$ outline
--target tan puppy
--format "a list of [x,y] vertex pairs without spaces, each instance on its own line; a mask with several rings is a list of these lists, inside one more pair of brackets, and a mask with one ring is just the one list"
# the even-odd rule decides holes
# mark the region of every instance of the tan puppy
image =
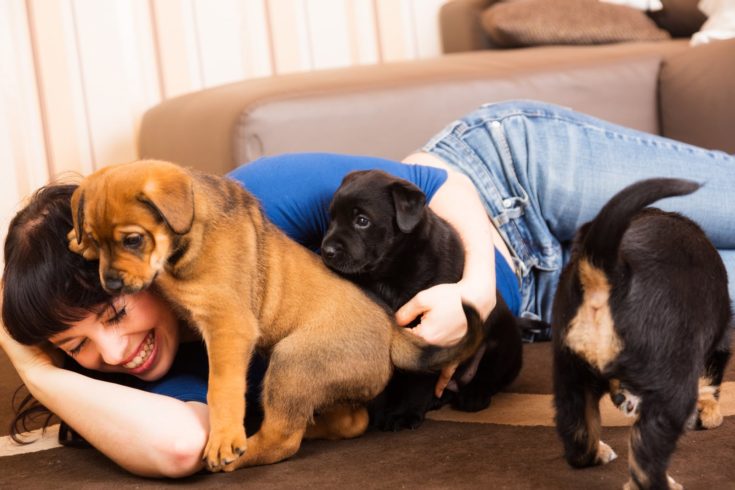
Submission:
[[[336,438],[359,436],[367,426],[367,411],[354,403],[366,401],[380,393],[389,379],[393,366],[416,370],[437,369],[450,362],[466,358],[482,340],[482,323],[470,309],[468,334],[458,346],[446,349],[429,346],[395,325],[387,313],[352,284],[328,270],[317,256],[289,239],[265,218],[256,199],[233,180],[189,171],[169,162],[141,161],[102,168],[84,180],[71,199],[75,227],[70,233],[70,248],[90,259],[99,258],[101,284],[111,293],[134,293],[153,283],[187,321],[200,331],[207,345],[210,368],[208,399],[211,429],[204,456],[210,470],[273,463],[295,454],[304,436]],[[254,347],[267,351],[271,357],[263,388],[264,420],[260,431],[246,440],[244,428],[246,373]],[[322,414],[307,431],[316,410]]]

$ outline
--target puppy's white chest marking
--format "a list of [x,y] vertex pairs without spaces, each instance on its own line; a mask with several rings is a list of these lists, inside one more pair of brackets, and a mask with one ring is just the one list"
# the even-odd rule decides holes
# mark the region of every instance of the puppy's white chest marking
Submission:
[[615,330],[609,306],[610,286],[604,273],[590,264],[586,260],[582,260],[579,267],[580,279],[583,291],[583,300],[575,316],[570,323],[566,337],[566,345],[574,352],[600,371],[604,371],[605,367],[616,358],[622,349],[622,342]]

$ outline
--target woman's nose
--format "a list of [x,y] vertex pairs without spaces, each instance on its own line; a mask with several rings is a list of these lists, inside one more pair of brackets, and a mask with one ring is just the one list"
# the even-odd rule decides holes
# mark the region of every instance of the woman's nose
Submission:
[[98,350],[104,362],[109,365],[120,365],[125,359],[127,342],[126,341],[126,337],[120,334],[113,329],[105,329],[106,331],[100,335],[97,341]]

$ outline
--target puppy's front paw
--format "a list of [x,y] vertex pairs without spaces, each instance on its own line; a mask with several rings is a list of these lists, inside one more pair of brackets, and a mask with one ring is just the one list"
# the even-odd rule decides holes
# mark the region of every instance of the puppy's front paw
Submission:
[[98,251],[95,246],[88,243],[88,240],[83,239],[78,243],[76,233],[73,228],[67,235],[68,245],[69,250],[82,256],[87,260],[96,260],[100,257]]
[[247,446],[246,436],[244,428],[237,430],[212,430],[205,448],[203,460],[206,462],[208,470],[214,472],[221,471],[226,466],[231,464],[240,456],[245,453]]

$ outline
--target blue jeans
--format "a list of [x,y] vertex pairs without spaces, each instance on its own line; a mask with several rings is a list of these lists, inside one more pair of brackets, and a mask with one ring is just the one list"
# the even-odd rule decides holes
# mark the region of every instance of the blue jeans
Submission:
[[[676,177],[694,180],[705,185],[692,195],[662,200],[655,206],[685,214],[700,225],[720,252],[730,276],[735,278],[735,157],[719,151],[710,151],[615,125],[561,107],[533,101],[517,101],[486,105],[448,126],[423,148],[470,177],[479,191],[487,211],[511,250],[519,272],[522,316],[550,320],[553,297],[563,265],[568,258],[570,241],[578,227],[591,219],[614,194],[632,182],[651,177]],[[735,298],[735,288],[730,280],[730,296]]]

